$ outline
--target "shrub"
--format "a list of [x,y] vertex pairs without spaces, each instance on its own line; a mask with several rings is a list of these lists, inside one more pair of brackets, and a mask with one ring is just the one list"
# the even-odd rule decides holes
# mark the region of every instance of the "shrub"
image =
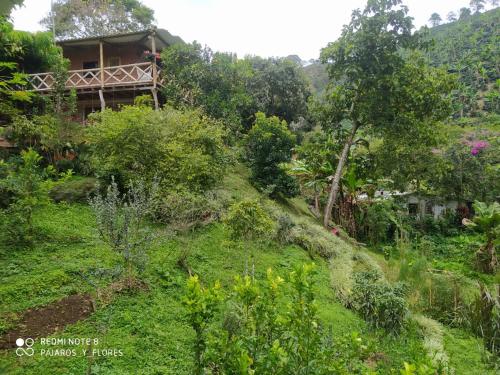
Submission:
[[273,228],[273,223],[269,215],[264,210],[257,200],[245,199],[230,206],[227,214],[224,220],[225,225],[229,228],[231,237],[234,239],[253,240],[269,238]]
[[255,123],[248,135],[245,142],[245,156],[252,171],[251,180],[259,189],[268,191],[273,198],[281,194],[288,197],[296,196],[299,191],[296,181],[281,168],[280,164],[291,161],[292,151],[296,140],[294,135],[289,131],[285,121],[281,121],[276,117],[267,117],[262,113],[257,113]]
[[360,209],[356,216],[357,225],[359,226],[362,239],[366,239],[371,244],[385,243],[394,239],[396,231],[399,233],[405,230],[400,219],[400,211],[398,206],[391,200],[380,200],[382,201],[369,202],[365,205],[360,205]]
[[152,210],[152,202],[151,198],[155,193],[155,184],[149,192],[142,181],[131,184],[126,195],[121,197],[116,183],[112,181],[103,197],[99,194],[88,200],[95,214],[98,232],[101,239],[123,258],[123,263],[128,288],[131,289],[136,275],[144,269],[147,258],[147,251],[152,239],[152,233],[145,225],[145,220]]
[[42,169],[39,165],[42,158],[36,151],[31,149],[21,152],[21,160],[18,166],[13,162],[6,167],[7,171],[5,177],[0,180],[0,187],[3,191],[8,192],[10,197],[7,209],[0,212],[2,219],[0,222],[2,227],[2,232],[6,235],[4,240],[11,243],[30,244],[34,239],[34,232],[33,213],[35,209],[50,202],[48,192],[50,188],[54,183],[49,178],[53,173],[53,168],[48,168]]
[[48,192],[53,201],[58,202],[64,201],[70,203],[77,202],[86,202],[90,196],[94,195],[97,191],[97,179],[90,177],[75,177],[55,186]]
[[379,272],[373,271],[355,273],[354,280],[354,285],[352,294],[353,306],[363,317],[368,322],[376,328],[383,328],[393,333],[399,333],[404,325],[409,311],[405,297],[406,289],[404,285],[400,283],[393,286],[380,280],[380,276]]
[[225,203],[214,191],[208,191],[204,193],[195,193],[184,190],[180,191],[172,191],[162,192],[155,198],[154,211],[155,218],[161,222],[168,224],[175,230],[181,231],[185,231],[210,222],[219,219],[222,213]]
[[[247,374],[320,374],[343,373],[362,373],[366,368],[363,363],[363,359],[366,354],[366,347],[359,336],[353,335],[347,339],[333,338],[329,332],[323,328],[319,319],[315,299],[315,267],[311,263],[297,267],[284,279],[276,275],[269,269],[265,280],[258,282],[248,277],[237,277],[233,289],[233,293],[220,301],[220,290],[216,289],[205,289],[201,288],[197,277],[190,277],[185,301],[189,321],[196,333],[195,340],[195,353],[197,373]],[[223,325],[213,323],[216,309],[223,306],[230,306],[224,313]]]
[[[236,203],[230,206],[227,214],[224,219],[224,223],[229,229],[231,239],[237,241],[240,246],[242,246],[241,240],[246,241],[258,240],[262,241],[270,238],[273,231],[274,224],[269,215],[264,210],[257,200],[251,200],[247,199]],[[249,254],[252,261],[252,269],[251,273],[253,278],[254,272],[254,261],[253,253]],[[248,258],[245,261],[245,274],[248,274]]]
[[219,303],[222,297],[218,281],[212,288],[206,288],[202,287],[197,275],[189,277],[187,284],[186,293],[183,299],[183,303],[187,310],[187,316],[189,323],[195,332],[194,350],[195,370],[195,374],[204,374],[204,369],[206,361],[204,355],[206,348],[206,344],[207,340],[206,333],[207,328],[213,318],[219,307]]
[[283,214],[278,217],[276,233],[277,240],[283,244],[287,244],[292,242],[292,229],[294,228],[295,224],[289,215]]
[[215,185],[222,176],[227,159],[223,139],[225,132],[221,124],[202,115],[200,111],[192,110],[179,111],[168,108],[157,111],[145,106],[125,106],[118,113],[109,109],[92,115],[87,134],[91,148],[91,164],[99,176],[109,181],[112,174],[118,182],[125,184],[138,177],[150,183],[156,176],[160,181],[162,190],[174,190],[182,188],[199,192],[205,191]]

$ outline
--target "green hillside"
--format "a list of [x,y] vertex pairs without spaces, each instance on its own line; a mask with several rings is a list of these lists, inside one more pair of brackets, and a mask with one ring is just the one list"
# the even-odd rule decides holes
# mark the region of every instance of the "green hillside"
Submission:
[[[103,37],[71,42],[69,47],[93,43],[100,52],[100,68],[84,70],[77,84],[70,69],[81,56],[65,58],[67,45],[58,45],[51,34],[16,31],[8,17],[0,16],[0,375],[132,375],[453,375],[498,374],[500,369],[500,158],[500,115],[498,111],[498,10],[470,16],[469,8],[461,9],[461,20],[420,32],[435,41],[430,51],[422,49],[422,39],[413,26],[411,13],[401,0],[369,0],[363,10],[353,11],[338,39],[327,44],[320,54],[324,64],[303,62],[296,54],[281,58],[237,55],[215,51],[194,41],[155,48],[155,31],[116,36],[117,52],[144,51],[131,65],[103,67],[103,51],[110,48]],[[94,10],[84,0],[58,0],[53,13],[43,21],[61,19],[53,31],[58,36],[75,37],[137,30],[137,15],[150,26],[155,12],[138,1],[97,2]],[[133,66],[139,77],[110,82],[103,73]],[[33,85],[34,78],[23,73],[37,67],[48,68],[39,86]],[[87,107],[93,95],[100,94],[100,109]],[[71,18],[87,26],[74,30]],[[470,5],[480,12],[481,0]]]
[[463,19],[431,28],[429,35],[435,42],[429,53],[429,57],[435,66],[445,66],[451,72],[458,74],[460,86],[455,95],[456,116],[475,116],[483,112],[500,113],[500,86],[498,81],[500,77],[500,33],[498,25],[500,24],[500,7],[492,10],[472,15]]
[[[175,235],[168,234],[162,226],[153,226],[159,240],[149,252],[150,261],[143,277],[147,287],[135,294],[111,289],[107,302],[94,315],[50,336],[57,338],[99,337],[99,348],[115,348],[123,351],[123,356],[94,358],[90,365],[86,357],[48,356],[18,357],[7,351],[0,351],[0,371],[4,374],[84,374],[90,366],[94,374],[189,374],[193,372],[191,357],[191,344],[193,333],[186,320],[181,300],[188,274],[178,261],[184,258],[192,272],[198,274],[207,286],[218,279],[224,288],[229,288],[235,277],[243,272],[245,256],[242,249],[231,243],[227,230],[221,223],[214,223],[193,232]],[[423,362],[432,349],[426,346],[426,340],[436,340],[441,343],[438,350],[449,359],[450,368],[460,368],[463,374],[481,373],[493,374],[481,361],[481,342],[462,331],[444,328],[438,323],[424,322],[421,328],[416,322],[401,336],[388,336],[384,330],[371,330],[363,319],[340,303],[335,291],[348,289],[353,269],[386,269],[390,278],[391,267],[381,258],[328,234],[315,222],[302,201],[297,199],[276,204],[262,197],[248,182],[248,173],[243,166],[232,168],[225,180],[223,194],[231,200],[251,197],[263,199],[265,208],[276,215],[288,215],[296,222],[323,238],[323,246],[332,256],[315,254],[315,249],[307,249],[294,245],[252,242],[244,244],[255,250],[256,278],[265,277],[266,269],[271,268],[278,274],[284,275],[298,265],[313,261],[318,267],[316,293],[319,318],[322,324],[332,329],[333,336],[350,342],[353,332],[358,332],[366,348],[363,362],[365,371],[376,368],[383,373],[397,373],[404,362]],[[25,310],[49,304],[76,293],[90,293],[93,289],[78,273],[91,267],[111,266],[117,259],[96,237],[92,212],[86,205],[62,203],[36,212],[36,219],[46,238],[36,242],[34,248],[21,252],[13,252],[4,246],[0,248],[4,267],[1,274],[1,328],[5,331],[14,326]],[[426,325],[437,328],[428,331]],[[36,343],[37,350],[44,347]],[[53,349],[66,347],[55,345]],[[87,346],[75,346],[79,350]]]

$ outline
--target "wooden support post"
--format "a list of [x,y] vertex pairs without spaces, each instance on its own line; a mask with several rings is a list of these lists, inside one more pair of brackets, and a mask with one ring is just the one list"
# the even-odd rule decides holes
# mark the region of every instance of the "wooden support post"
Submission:
[[151,90],[154,101],[155,106],[155,110],[158,110],[159,108],[159,104],[158,100],[157,91],[158,91],[156,87],[152,87]]
[[101,104],[101,111],[104,111],[105,109],[105,102],[103,94],[103,91],[101,90],[99,90],[99,96]]
[[100,72],[101,88],[105,87],[104,86],[104,65],[103,46],[103,42],[101,41],[99,41],[99,45],[100,61]]
[[156,51],[156,42],[155,37],[156,33],[154,29],[150,35],[152,39],[151,44],[152,48],[153,60],[152,64],[153,84],[153,88],[155,88],[156,90],[157,82],[157,70]]

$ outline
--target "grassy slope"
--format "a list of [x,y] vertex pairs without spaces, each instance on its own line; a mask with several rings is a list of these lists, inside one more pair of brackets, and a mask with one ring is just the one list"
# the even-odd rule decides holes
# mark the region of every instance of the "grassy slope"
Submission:
[[[108,305],[86,320],[66,328],[65,332],[57,333],[54,337],[97,337],[100,341],[99,348],[123,349],[123,357],[97,357],[92,365],[95,374],[188,374],[192,373],[190,348],[193,333],[184,320],[184,312],[180,300],[187,274],[176,266],[176,259],[182,250],[189,248],[189,265],[207,284],[219,279],[226,288],[235,275],[243,273],[245,257],[241,250],[231,245],[222,224],[212,224],[193,233],[170,239],[163,237],[151,251],[150,262],[145,275],[150,289],[134,295],[120,294]],[[0,311],[2,330],[12,325],[19,313],[28,308],[43,305],[69,294],[90,290],[88,286],[72,272],[95,266],[112,265],[115,259],[112,253],[95,238],[92,215],[88,207],[81,205],[55,205],[37,213],[37,221],[44,232],[46,240],[38,242],[34,249],[18,250],[0,249],[0,299],[2,303]],[[381,373],[400,368],[403,361],[414,361],[424,353],[419,333],[414,329],[398,338],[392,338],[381,332],[370,331],[359,317],[336,302],[332,294],[329,266],[323,259],[315,259],[319,269],[317,293],[320,317],[324,323],[330,325],[336,335],[347,334],[354,330],[361,331],[364,338],[372,343],[374,351],[384,353]],[[0,353],[0,374],[85,374],[87,360],[83,357],[17,357],[13,351]],[[284,275],[296,264],[310,261],[308,254],[296,246],[261,245],[250,243],[255,249],[257,278],[264,274],[269,267]],[[447,330],[445,344],[457,368],[465,368],[463,363],[471,363],[469,368],[487,373],[478,360],[479,351],[470,344],[470,338],[458,336]],[[244,169],[238,168],[226,178],[224,185],[226,194],[233,198],[258,197],[258,193],[246,182]],[[307,209],[301,201],[295,200],[280,207],[295,217],[307,215]]]

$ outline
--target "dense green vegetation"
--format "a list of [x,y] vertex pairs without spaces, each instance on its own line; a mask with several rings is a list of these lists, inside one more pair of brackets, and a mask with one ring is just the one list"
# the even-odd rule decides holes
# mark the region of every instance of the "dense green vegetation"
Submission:
[[454,109],[456,117],[477,116],[485,112],[500,114],[499,78],[500,72],[498,57],[500,53],[498,25],[500,21],[500,8],[496,8],[483,13],[477,13],[452,22],[434,27],[429,30],[429,38],[435,41],[428,54],[433,65],[444,66],[450,71],[459,75],[459,86],[454,93]]
[[[451,24],[415,32],[406,7],[398,0],[372,0],[361,10],[355,10],[339,39],[328,44],[320,53],[328,86],[308,81],[294,58],[236,58],[233,54],[214,52],[195,43],[173,45],[162,52],[163,75],[162,108],[153,111],[150,96],[138,96],[134,104],[90,114],[86,128],[74,122],[76,94],[65,88],[68,64],[46,34],[18,33],[6,19],[1,17],[0,80],[2,135],[16,147],[1,152],[0,176],[0,372],[10,374],[421,374],[495,374],[500,369],[500,267],[497,256],[500,226],[499,185],[499,116],[490,104],[467,107],[461,100],[464,88],[474,90],[478,104],[493,96],[497,54],[493,27],[498,11],[481,14],[481,1]],[[25,89],[25,73],[35,63],[55,71],[54,90],[42,97]],[[135,29],[137,20],[152,21],[153,14],[138,1],[113,3],[127,31]],[[58,11],[90,18],[86,32],[102,32],[92,23],[108,15],[102,10],[90,15],[79,11],[82,1],[58,1]],[[49,347],[41,341],[45,338],[95,338],[99,341],[71,347],[63,343]],[[32,335],[36,355],[23,357],[15,348],[29,350],[28,342],[17,344],[14,338]],[[466,57],[471,45],[482,50],[472,64]],[[465,36],[464,44],[451,44],[454,34]],[[468,69],[479,64],[484,77]],[[438,35],[435,46],[429,46],[429,35]],[[450,55],[452,45],[460,47]]]

